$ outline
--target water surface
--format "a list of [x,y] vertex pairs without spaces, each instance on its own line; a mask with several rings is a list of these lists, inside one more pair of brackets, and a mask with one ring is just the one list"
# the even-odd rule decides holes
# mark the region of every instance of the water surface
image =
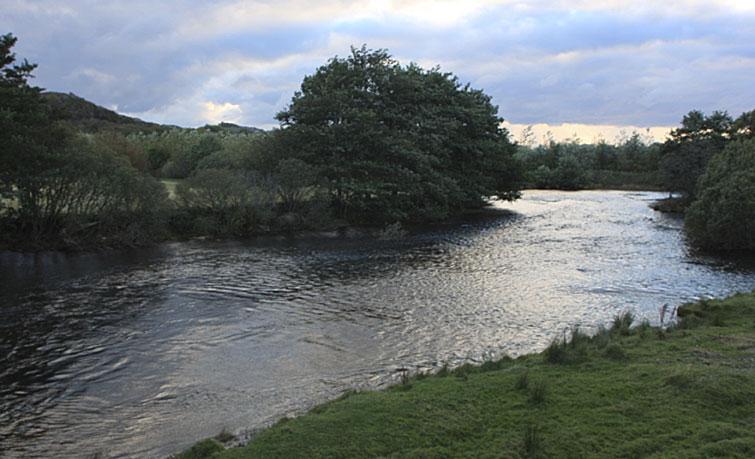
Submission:
[[755,268],[745,260],[726,260],[696,255],[686,248],[679,219],[651,211],[647,203],[663,195],[652,193],[590,191],[573,193],[529,190],[519,202],[496,205],[511,211],[418,231],[397,242],[358,237],[279,239],[221,243],[195,242],[166,244],[153,249],[94,255],[0,255],[0,457],[77,457],[97,453],[115,457],[162,457],[225,428],[233,432],[260,427],[284,415],[294,414],[353,387],[378,387],[396,377],[396,367],[430,370],[440,365],[538,351],[569,326],[590,329],[627,309],[656,322],[661,303],[677,304],[703,296],[719,296],[755,288]]

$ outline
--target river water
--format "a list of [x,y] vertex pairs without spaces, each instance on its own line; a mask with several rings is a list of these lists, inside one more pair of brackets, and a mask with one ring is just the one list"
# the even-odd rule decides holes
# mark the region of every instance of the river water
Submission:
[[657,193],[597,191],[573,192],[529,191],[516,203],[495,204],[509,211],[481,216],[459,223],[414,231],[403,239],[388,241],[356,236],[263,239],[249,242],[193,242],[165,244],[152,249],[94,255],[0,254],[0,457],[78,457],[97,454],[107,457],[162,457],[225,429],[235,433],[263,426],[282,416],[296,414],[349,388],[375,388],[394,380],[399,366],[424,371],[448,364],[539,351],[566,328],[578,325],[588,331],[626,309],[657,323],[659,305],[755,289],[755,265],[752,261],[711,258],[693,254],[685,244],[679,219],[652,211],[647,204],[663,195]]

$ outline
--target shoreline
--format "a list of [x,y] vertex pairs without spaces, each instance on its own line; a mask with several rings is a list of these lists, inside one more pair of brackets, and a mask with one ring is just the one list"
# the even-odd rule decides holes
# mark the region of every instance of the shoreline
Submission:
[[42,245],[12,246],[0,244],[0,253],[9,253],[21,255],[36,255],[48,253],[77,254],[99,254],[134,249],[148,249],[163,244],[198,241],[217,242],[250,242],[262,239],[296,239],[319,238],[327,239],[363,237],[381,239],[397,239],[403,237],[407,232],[420,231],[425,229],[440,228],[464,224],[477,219],[491,219],[504,218],[515,214],[510,210],[488,206],[477,209],[469,209],[442,220],[420,223],[405,223],[369,226],[336,222],[332,225],[325,225],[320,228],[310,228],[293,230],[277,229],[257,232],[244,237],[232,236],[217,237],[206,235],[200,235],[180,237],[167,237],[144,244],[130,245],[56,245]]
[[[88,243],[61,240],[41,242],[36,244],[0,242],[0,252],[30,255],[49,253],[82,254],[105,253],[133,249],[146,249],[167,243],[198,241],[222,242],[227,241],[247,242],[263,238],[299,238],[322,237],[327,238],[348,237],[371,237],[388,239],[401,237],[404,233],[428,228],[445,227],[465,223],[471,219],[480,218],[496,218],[514,214],[513,212],[488,205],[481,208],[467,209],[442,220],[419,223],[401,223],[395,232],[390,229],[396,224],[378,225],[363,225],[351,224],[341,221],[333,221],[319,227],[296,229],[277,228],[273,229],[263,229],[245,236],[177,235],[173,234],[144,243],[134,244],[110,243],[106,240]],[[603,188],[597,187],[574,190],[544,189],[532,188],[521,191],[539,190],[570,193],[587,192],[642,192],[657,193],[663,191],[651,189],[630,187],[620,188]],[[677,212],[657,206],[667,199],[660,199],[649,204],[650,208],[663,212]]]
[[554,343],[543,352],[488,362],[478,366],[469,364],[430,375],[403,376],[401,382],[382,391],[347,392],[335,400],[326,402],[293,419],[283,418],[269,428],[251,432],[251,440],[246,445],[226,448],[239,440],[224,431],[219,437],[203,440],[173,458],[385,456],[474,456],[549,457],[569,450],[572,454],[611,457],[631,455],[670,454],[697,451],[702,455],[720,454],[743,458],[755,452],[755,436],[745,425],[755,413],[755,332],[755,292],[737,294],[721,300],[703,300],[678,306],[678,321],[667,327],[652,327],[647,323],[634,324],[627,314],[615,319],[612,326],[590,337],[573,330],[570,339]]

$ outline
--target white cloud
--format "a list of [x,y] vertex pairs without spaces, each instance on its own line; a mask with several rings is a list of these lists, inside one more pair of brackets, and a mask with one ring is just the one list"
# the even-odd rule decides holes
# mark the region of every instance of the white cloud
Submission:
[[227,102],[221,103],[216,103],[209,101],[204,103],[203,107],[204,109],[202,115],[204,120],[211,124],[216,124],[224,121],[227,122],[239,122],[243,114],[243,112],[240,105]]
[[540,123],[530,125],[518,123],[503,122],[503,126],[509,130],[511,139],[523,143],[527,143],[523,135],[526,129],[531,129],[531,142],[538,144],[546,143],[550,138],[556,141],[575,140],[585,144],[596,143],[602,140],[608,143],[621,143],[635,132],[642,136],[644,140],[663,142],[673,127],[669,126],[656,126],[644,127],[629,125],[606,125],[571,123],[554,124]]

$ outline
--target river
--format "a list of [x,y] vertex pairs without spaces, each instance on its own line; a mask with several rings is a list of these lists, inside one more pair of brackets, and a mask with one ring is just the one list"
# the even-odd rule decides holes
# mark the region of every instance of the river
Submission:
[[224,428],[235,433],[264,426],[281,416],[297,414],[350,388],[377,388],[396,379],[399,366],[427,372],[442,365],[539,351],[570,326],[590,330],[626,309],[657,324],[659,305],[755,289],[755,264],[747,260],[728,260],[694,254],[685,243],[680,219],[650,210],[648,203],[664,195],[647,192],[587,191],[581,192],[527,191],[518,202],[495,204],[503,211],[415,231],[400,240],[381,240],[362,236],[266,238],[245,242],[189,242],[164,244],[150,249],[94,254],[0,254],[0,457],[78,457],[97,454],[107,457],[164,457]]

